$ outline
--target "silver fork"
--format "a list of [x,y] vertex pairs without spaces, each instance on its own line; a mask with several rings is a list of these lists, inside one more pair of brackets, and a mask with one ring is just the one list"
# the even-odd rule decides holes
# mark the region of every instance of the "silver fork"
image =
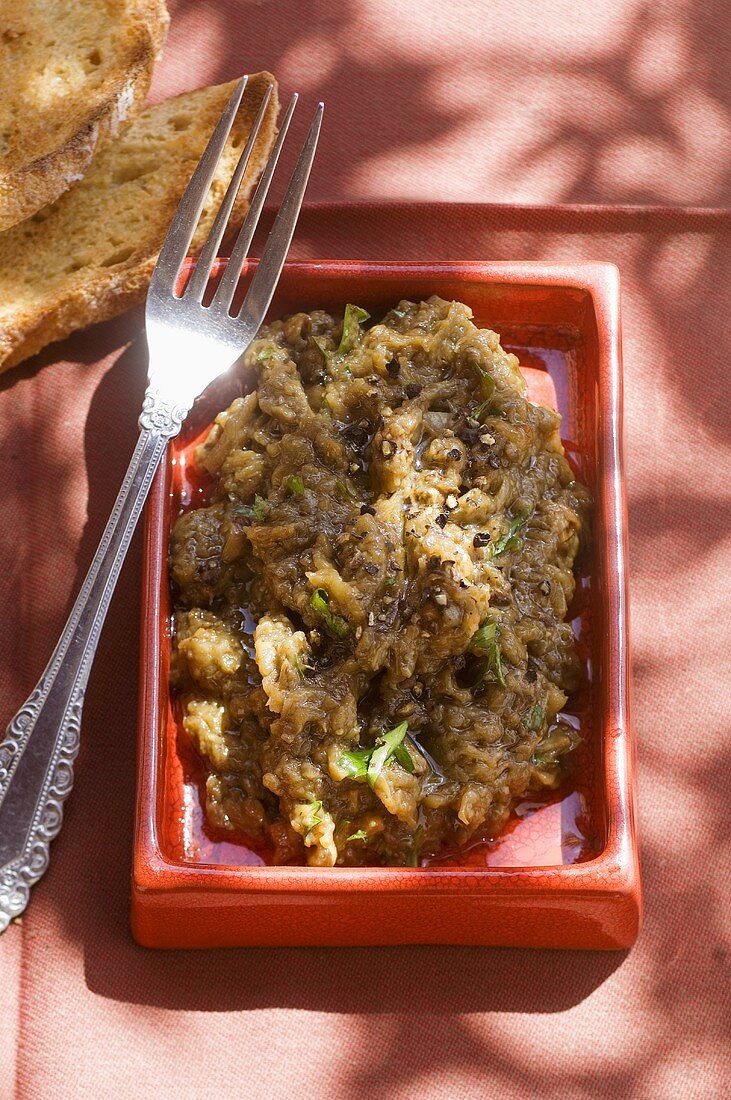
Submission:
[[0,745],[0,932],[27,907],[30,889],[48,867],[50,842],[61,829],[63,803],[73,784],[73,763],[79,748],[81,714],[90,668],[114,587],[155,473],[171,438],[177,435],[192,403],[218,375],[232,366],[255,337],[271,301],[293,235],[313,161],[324,107],[320,103],[241,309],[232,316],[231,305],[298,97],[293,97],[233,249],[229,263],[209,306],[201,305],[212,268],[271,93],[270,87],[184,294],[176,295],[177,280],[246,85],[244,76],[231,97],[178,206],[152,276],[146,304],[146,329],[149,351],[149,382],[139,420],[140,436],[105,532],[54,653],[34,691],[12,720]]

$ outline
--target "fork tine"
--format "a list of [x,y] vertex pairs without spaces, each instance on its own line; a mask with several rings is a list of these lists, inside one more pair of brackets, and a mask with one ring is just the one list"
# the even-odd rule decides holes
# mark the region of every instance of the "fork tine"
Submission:
[[180,268],[189,248],[219,160],[232,126],[249,77],[244,75],[232,94],[218,122],[202,156],[181,198],[159,255],[151,281],[151,289],[173,292]]
[[199,302],[201,301],[223,236],[247,166],[273,90],[273,85],[269,84],[265,92],[256,119],[244,149],[240,157],[211,229],[196,264],[194,272],[187,285],[183,295]]
[[210,306],[228,313],[240,276],[242,267],[257,226],[261,212],[298,99],[298,94],[294,93],[282,123],[276,142],[260,179],[245,220],[239,232],[223,275]]
[[309,178],[320,132],[324,107],[320,101],[306,140],[296,165],[255,273],[238,317],[256,330],[260,327],[273,296],[292,238]]

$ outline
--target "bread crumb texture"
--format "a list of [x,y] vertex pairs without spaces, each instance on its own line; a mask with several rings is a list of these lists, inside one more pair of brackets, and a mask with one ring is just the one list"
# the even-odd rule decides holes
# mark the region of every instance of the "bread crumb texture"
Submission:
[[[78,328],[114,316],[143,300],[155,262],[180,198],[236,82],[196,90],[147,108],[110,144],[95,157],[87,175],[51,205],[0,235],[0,370],[7,369]],[[274,89],[247,168],[231,220],[232,228],[243,221],[251,194],[276,137],[278,102],[274,77],[264,72],[251,76],[231,134],[214,180],[190,251],[195,252],[205,239],[270,82]]]
[[85,174],[97,150],[109,141],[142,109],[156,60],[164,45],[169,19],[164,0],[4,0],[0,7],[0,230],[5,230],[54,200]]

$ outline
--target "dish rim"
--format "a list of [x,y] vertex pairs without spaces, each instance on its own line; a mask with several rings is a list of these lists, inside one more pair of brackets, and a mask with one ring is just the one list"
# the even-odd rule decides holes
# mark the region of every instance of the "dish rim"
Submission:
[[603,745],[602,775],[606,791],[605,845],[599,855],[580,863],[517,867],[319,868],[303,866],[236,866],[184,863],[164,854],[157,827],[163,810],[160,776],[162,747],[158,736],[160,709],[164,704],[160,680],[161,651],[160,620],[163,563],[167,540],[161,529],[169,464],[169,451],[154,480],[146,508],[141,629],[140,713],[133,871],[133,917],[151,896],[192,891],[205,895],[295,895],[358,893],[407,896],[481,893],[486,890],[503,897],[550,896],[621,895],[636,911],[635,933],[640,926],[641,898],[635,819],[635,743],[630,721],[629,638],[627,587],[627,518],[622,451],[622,391],[618,269],[608,263],[550,263],[540,262],[308,260],[286,264],[287,275],[360,277],[477,279],[488,282],[584,291],[589,294],[596,319],[598,392],[595,445],[601,458],[596,471],[602,482],[601,504],[606,534],[603,574],[609,586],[610,637],[607,644],[608,708],[602,713]]

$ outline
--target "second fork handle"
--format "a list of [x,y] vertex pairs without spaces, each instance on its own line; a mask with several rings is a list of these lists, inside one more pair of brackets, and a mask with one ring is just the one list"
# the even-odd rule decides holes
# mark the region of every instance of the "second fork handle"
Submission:
[[50,841],[59,833],[62,819],[62,804],[73,785],[73,761],[78,751],[82,709],[88,677],[102,627],[122,565],[156,471],[174,432],[143,429],[99,546],[54,652],[34,691],[9,724],[4,738],[0,743],[0,931],[26,908],[30,887],[42,876],[48,864]]

